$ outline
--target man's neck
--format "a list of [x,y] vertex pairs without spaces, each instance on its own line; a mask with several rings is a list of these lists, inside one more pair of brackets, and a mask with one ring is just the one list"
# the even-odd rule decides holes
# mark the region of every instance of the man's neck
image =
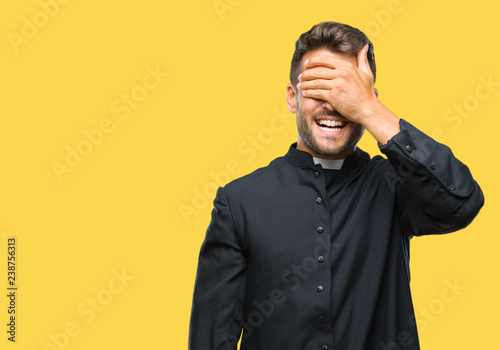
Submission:
[[309,153],[313,158],[319,158],[321,159],[336,160],[344,159],[348,156],[356,152],[357,146],[357,145],[350,149],[342,153],[335,156],[327,156],[320,154],[319,154],[313,150],[304,143],[300,137],[298,138],[296,149],[302,151]]

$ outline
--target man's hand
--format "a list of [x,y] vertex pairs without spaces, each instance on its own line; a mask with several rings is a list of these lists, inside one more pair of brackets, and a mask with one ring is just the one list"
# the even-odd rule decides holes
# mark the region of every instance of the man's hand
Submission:
[[368,62],[367,53],[369,46],[365,45],[357,54],[356,61],[334,57],[327,55],[313,56],[305,62],[304,70],[299,76],[299,83],[297,87],[305,97],[323,100],[327,102],[346,118],[355,123],[361,124],[382,144],[386,144],[388,140],[399,131],[399,118],[380,102],[373,84],[374,77]]
[[298,87],[302,92],[303,96],[323,100],[329,103],[340,113],[350,120],[357,123],[363,124],[363,119],[370,115],[370,107],[378,104],[378,100],[374,89],[373,82],[374,78],[368,63],[367,56],[368,44],[361,49],[357,55],[357,65],[350,61],[326,55],[314,56],[305,62],[304,70],[299,77],[299,83]]

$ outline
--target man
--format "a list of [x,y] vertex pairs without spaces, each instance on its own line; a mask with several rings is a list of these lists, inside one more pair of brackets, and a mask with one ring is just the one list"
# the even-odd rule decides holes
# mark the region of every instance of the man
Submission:
[[[362,32],[347,25],[324,21],[300,36],[293,56],[286,101],[290,111],[297,114],[298,140],[284,157],[277,158],[267,166],[228,184],[217,192],[211,221],[201,250],[193,301],[189,345],[191,350],[235,349],[241,335],[241,350],[319,350],[420,349],[409,284],[409,243],[412,236],[449,233],[467,226],[477,214],[484,202],[483,194],[466,166],[454,157],[450,149],[428,137],[409,123],[399,118],[379,101],[374,85],[376,70],[372,44]],[[380,156],[372,158],[356,146],[365,128],[373,135],[387,159]]]

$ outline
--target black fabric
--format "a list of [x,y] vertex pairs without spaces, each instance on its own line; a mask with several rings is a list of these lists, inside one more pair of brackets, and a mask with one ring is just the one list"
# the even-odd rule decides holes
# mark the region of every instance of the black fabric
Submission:
[[325,183],[327,194],[327,198],[330,200],[333,196],[333,194],[335,191],[334,183],[336,178],[340,171],[341,170],[329,169],[324,169],[325,177]]
[[434,141],[405,121],[400,121],[401,131],[380,149],[389,159],[378,156],[372,158],[360,149],[345,159],[341,171],[331,173],[314,164],[311,154],[297,150],[293,144],[285,156],[276,159],[267,166],[232,182],[218,190],[210,223],[201,249],[193,299],[188,349],[195,350],[235,349],[243,329],[241,350],[290,350],[337,349],[342,350],[419,349],[418,336],[410,291],[408,263],[410,237],[451,232],[467,226],[478,213],[484,202],[482,191],[472,177],[467,167],[455,158],[449,148]]

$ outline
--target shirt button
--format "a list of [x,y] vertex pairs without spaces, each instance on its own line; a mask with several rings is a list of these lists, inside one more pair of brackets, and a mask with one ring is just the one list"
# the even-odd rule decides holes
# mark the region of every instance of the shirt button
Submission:
[[322,315],[321,316],[320,315],[318,319],[319,321],[319,322],[323,323],[326,319],[326,317]]
[[324,350],[328,350],[328,346],[326,345],[322,345],[321,349]]
[[409,152],[413,151],[412,150],[411,146],[408,145],[404,148]]
[[455,191],[456,189],[457,188],[453,185],[450,185],[449,187],[451,191]]
[[322,292],[323,288],[321,285],[317,287],[317,291],[320,292]]
[[319,196],[316,200],[317,205],[318,204],[321,204],[322,202],[322,200]]
[[436,169],[436,165],[433,163],[432,162],[430,166],[432,170],[435,170]]
[[318,258],[318,262],[323,263],[325,259],[324,258],[323,256],[319,256]]
[[323,227],[321,227],[321,226],[317,228],[318,233],[323,233],[324,230]]
[[317,178],[318,178],[320,174],[318,174],[320,173],[316,171],[315,173],[314,171],[314,177]]

